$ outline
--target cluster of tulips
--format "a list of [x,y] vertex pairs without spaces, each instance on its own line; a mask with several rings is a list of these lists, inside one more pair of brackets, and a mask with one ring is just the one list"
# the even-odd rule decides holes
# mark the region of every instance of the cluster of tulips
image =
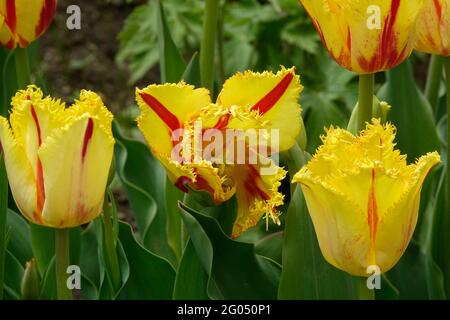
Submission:
[[[330,55],[343,67],[360,75],[359,99],[348,128],[328,128],[322,138],[323,144],[300,170],[289,178],[293,188],[299,184],[304,195],[323,256],[330,264],[352,275],[367,276],[369,266],[378,266],[383,273],[391,269],[403,255],[412,237],[418,218],[421,190],[427,175],[441,160],[438,152],[427,153],[410,165],[395,145],[396,127],[385,120],[389,106],[374,99],[374,74],[393,68],[405,61],[414,49],[446,57],[450,56],[450,0],[363,0],[301,0]],[[173,149],[172,133],[178,129],[189,129],[200,119],[204,129],[256,129],[279,130],[279,153],[303,145],[300,138],[305,135],[299,100],[303,88],[295,68],[282,68],[277,73],[239,72],[228,79],[214,103],[208,89],[195,87],[184,82],[156,84],[136,90],[136,100],[140,110],[137,124],[153,154],[164,167],[171,182],[183,192],[202,195],[210,205],[219,205],[236,197],[238,207],[230,238],[237,238],[264,218],[280,224],[279,209],[286,198],[279,189],[288,172],[274,163],[276,170],[267,175],[260,174],[261,164],[218,164],[208,157],[195,162],[174,160],[171,156]],[[113,117],[96,93],[83,90],[72,106],[68,107],[61,101],[47,96],[34,84],[20,89],[12,99],[9,119],[0,116],[0,151],[4,161],[11,191],[18,209],[32,223],[53,228],[60,234],[69,228],[83,225],[97,218],[102,213],[114,152],[115,139],[111,129]],[[50,24],[56,9],[56,0],[2,0],[0,4],[0,42],[9,49],[24,48],[44,33]],[[380,27],[368,28],[368,7],[378,5]],[[447,82],[450,74],[447,57]]]

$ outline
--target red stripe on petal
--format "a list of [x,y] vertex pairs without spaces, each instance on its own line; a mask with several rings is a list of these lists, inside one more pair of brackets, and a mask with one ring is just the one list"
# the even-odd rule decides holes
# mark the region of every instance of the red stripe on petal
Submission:
[[177,117],[173,114],[160,102],[156,98],[149,94],[142,92],[139,94],[144,101],[158,116],[169,128],[172,132],[182,127]]
[[258,110],[261,116],[271,110],[284,94],[289,86],[294,76],[293,73],[290,72],[280,81],[276,87],[251,108],[252,111]]
[[215,129],[225,129],[228,125],[229,121],[231,117],[231,114],[227,113],[229,114],[224,115],[219,118],[217,122],[214,126]]
[[16,11],[15,0],[6,0],[6,12],[5,23],[7,24],[11,31],[11,33],[15,34],[16,32],[17,22]]
[[[43,170],[41,161],[37,155],[36,174],[36,179],[37,201],[37,205],[38,213],[41,213],[43,209],[45,201],[45,190]],[[38,138],[38,146],[40,147],[42,143],[41,129],[39,121],[35,110],[32,104],[30,108],[33,120],[35,124]],[[30,101],[30,96],[26,98]]]
[[83,143],[82,152],[82,160],[83,164],[86,156],[88,146],[91,139],[92,139],[94,127],[94,123],[92,119],[90,118],[89,118],[85,132]]
[[36,37],[38,37],[45,32],[48,27],[52,21],[53,18],[55,14],[57,5],[57,0],[44,0],[42,9],[41,9],[39,21],[37,26],[36,27],[35,31]]
[[39,124],[38,118],[33,105],[31,105],[31,111],[32,117],[35,123],[36,128],[38,137],[38,146],[41,146],[42,142],[41,131],[40,122]]

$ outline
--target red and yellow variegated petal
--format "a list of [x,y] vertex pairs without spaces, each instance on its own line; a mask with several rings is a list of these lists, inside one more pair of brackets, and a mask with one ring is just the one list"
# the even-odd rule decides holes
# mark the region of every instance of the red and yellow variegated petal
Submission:
[[33,173],[37,178],[38,174],[38,165],[37,152],[39,147],[45,140],[48,135],[56,128],[62,125],[59,116],[64,110],[64,104],[49,97],[43,98],[43,94],[41,90],[34,86],[30,86],[25,90],[20,91],[12,98],[12,112],[10,118],[11,126],[18,144],[23,150],[33,169]]
[[206,161],[202,161],[199,163],[195,163],[191,165],[195,173],[195,182],[191,185],[194,190],[199,190],[208,192],[211,196],[215,204],[220,204],[230,199],[234,194],[236,190],[235,186],[230,178],[226,176],[224,166],[218,167],[220,168],[215,167],[210,163]]
[[[376,3],[370,0],[363,0],[359,1],[357,6],[353,1],[346,0],[346,4],[344,10],[345,15],[350,27],[352,55],[352,68],[355,72],[362,73],[372,73],[393,68],[407,59],[413,50],[414,42],[414,35],[416,20],[424,4],[424,0],[398,0],[380,1]],[[381,14],[381,29],[372,28],[368,29],[368,19],[369,21],[368,7],[376,5],[380,8]]]
[[419,51],[445,56],[450,56],[450,0],[426,0],[426,3],[418,18],[416,28],[416,38],[415,49]]
[[144,89],[136,91],[136,97],[141,113],[137,120],[139,127],[151,148],[156,153],[170,157],[174,143],[172,140],[172,134],[184,126],[184,123],[191,119],[192,116],[199,113],[201,109],[210,104],[211,102],[208,90],[204,89],[195,89],[193,86],[183,83],[177,84],[151,85]]
[[343,4],[332,0],[299,0],[311,18],[316,29],[321,37],[322,41],[332,57],[342,66],[348,69],[352,69],[351,56],[351,38],[349,26],[342,9]]
[[4,151],[5,163],[9,182],[13,196],[19,209],[24,216],[31,221],[37,222],[35,218],[36,216],[37,195],[36,190],[36,181],[30,164],[22,148],[19,147],[10,129],[8,122],[5,118],[0,117],[0,149]]
[[16,43],[14,39],[14,36],[11,31],[7,24],[5,23],[5,19],[1,14],[0,17],[0,44],[8,49],[13,49],[16,47]]
[[14,41],[24,48],[41,35],[48,27],[52,20],[56,10],[57,0],[35,0],[31,1],[27,0],[0,0],[0,11],[6,18],[6,22],[11,32],[14,36]]
[[49,226],[57,228],[65,228],[72,227],[89,222],[101,212],[110,166],[112,161],[114,141],[111,131],[112,116],[102,103],[99,97],[93,93],[84,91],[73,108],[66,111],[67,122],[62,128],[54,130],[39,150],[38,155],[42,163],[45,189],[45,202],[42,215],[43,224]]
[[280,151],[289,149],[294,143],[301,130],[301,108],[298,102],[300,93],[303,88],[300,83],[299,77],[295,73],[295,68],[287,69],[283,68],[276,74],[270,72],[256,73],[248,71],[244,73],[238,73],[226,81],[217,101],[219,105],[229,109],[229,115],[224,115],[219,118],[215,127],[221,127],[235,129],[267,129],[270,135],[270,130],[278,130],[280,139],[279,146]]
[[265,214],[266,224],[272,219],[276,224],[280,223],[278,216],[277,207],[283,205],[284,197],[278,190],[280,185],[286,174],[285,170],[276,166],[273,162],[269,162],[266,158],[259,160],[266,164],[270,163],[270,166],[265,166],[266,171],[261,171],[262,167],[259,165],[237,165],[228,168],[229,175],[236,185],[236,197],[238,205],[238,211],[236,220],[233,226],[232,238],[238,237],[248,229],[255,226]]

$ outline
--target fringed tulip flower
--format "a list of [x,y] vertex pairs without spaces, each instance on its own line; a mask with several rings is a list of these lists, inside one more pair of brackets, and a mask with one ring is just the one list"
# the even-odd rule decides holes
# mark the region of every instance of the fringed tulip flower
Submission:
[[394,149],[395,128],[389,124],[385,126],[381,125],[378,120],[374,120],[357,138],[345,130],[330,128],[323,140],[323,144],[309,163],[295,175],[293,181],[301,184],[322,252],[326,260],[335,267],[357,276],[368,276],[367,270],[368,266],[378,266],[382,272],[386,272],[396,264],[409,244],[417,223],[421,189],[427,175],[433,166],[440,162],[440,156],[435,152],[425,155],[412,164],[408,165],[404,156]]
[[74,105],[66,109],[64,104],[49,97],[43,97],[43,92],[34,86],[29,86],[27,90],[19,91],[12,100],[12,110],[10,118],[10,126],[7,119],[0,117],[0,140],[4,153],[7,172],[13,196],[19,209],[28,220],[40,225],[56,228],[69,228],[89,222],[98,216],[101,211],[110,167],[112,161],[114,140],[111,131],[112,114],[107,110],[99,96],[92,92],[82,91]]
[[[283,196],[278,190],[281,181],[285,176],[286,172],[267,157],[276,152],[286,150],[293,146],[301,129],[301,109],[297,101],[302,88],[294,69],[283,69],[276,74],[268,72],[260,73],[247,72],[237,74],[226,81],[216,103],[212,103],[208,90],[195,88],[182,82],[177,84],[151,85],[142,90],[137,90],[136,95],[141,114],[137,120],[138,125],[154,154],[164,166],[171,181],[181,190],[206,193],[214,204],[223,203],[235,195],[238,203],[238,212],[231,236],[236,237],[249,228],[257,224],[262,216],[270,217],[279,224],[277,207],[283,204]],[[231,152],[226,137],[227,132],[244,131],[249,129],[256,130],[257,145],[249,145],[244,137],[248,159],[251,153],[257,161],[253,162],[245,161],[243,163],[226,160],[234,150],[234,140]],[[206,151],[212,145],[204,141],[212,141],[220,147],[209,157]],[[177,151],[176,136],[182,135],[181,152]],[[267,154],[261,153],[260,145],[267,146]],[[271,136],[271,131],[277,131],[278,136]],[[263,167],[272,169],[262,174]],[[215,134],[214,138],[206,137],[211,132]],[[196,129],[196,123],[201,123],[201,129]],[[192,147],[193,152],[187,152],[186,147]],[[267,131],[260,132],[259,128]]]
[[417,21],[416,31],[417,37],[415,47],[416,50],[443,56],[450,56],[450,0],[426,0],[426,3]]
[[423,5],[424,0],[382,0],[378,1],[368,0],[300,0],[306,10],[312,19],[314,24],[331,56],[342,66],[360,74],[369,74],[390,69],[401,63],[411,54],[414,44],[414,32],[416,19]]
[[0,0],[0,43],[9,49],[13,49],[17,46],[25,48],[32,42],[42,35],[48,28],[55,14],[57,4],[57,0]]

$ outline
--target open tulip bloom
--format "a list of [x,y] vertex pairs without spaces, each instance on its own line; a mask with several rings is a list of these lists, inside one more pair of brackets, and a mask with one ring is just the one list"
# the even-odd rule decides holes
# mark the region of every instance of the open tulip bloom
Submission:
[[112,161],[114,141],[111,131],[112,114],[107,110],[99,96],[92,92],[82,91],[74,105],[66,109],[64,103],[49,97],[43,97],[43,92],[34,86],[30,86],[25,90],[19,91],[12,100],[12,110],[10,118],[11,129],[7,119],[0,117],[0,142],[4,152],[7,172],[13,196],[20,211],[29,220],[37,224],[54,228],[69,228],[89,222],[98,216],[101,211],[110,167]]
[[[202,88],[198,89],[184,83],[157,85],[151,85],[142,90],[137,90],[136,95],[141,114],[137,121],[152,151],[164,166],[171,181],[184,192],[191,190],[206,192],[215,204],[223,203],[235,195],[238,203],[238,212],[231,236],[236,237],[249,228],[254,226],[264,214],[279,223],[277,207],[283,204],[283,195],[277,190],[286,172],[267,157],[276,152],[287,150],[293,146],[301,129],[301,110],[298,100],[302,87],[294,69],[283,69],[276,74],[269,72],[260,73],[246,72],[237,74],[226,81],[216,103],[212,103],[208,90]],[[241,139],[246,145],[246,153],[249,159],[253,155],[256,160],[254,164],[247,161],[240,162],[233,158],[229,162],[227,157],[234,152],[234,140],[223,139],[213,156],[205,156],[206,152],[202,152],[197,156],[195,149],[199,147],[207,149],[203,142],[214,140],[205,136],[212,132],[217,142],[219,135],[234,131],[256,130],[257,143],[250,145],[245,137]],[[201,123],[200,134],[200,143],[195,146],[196,134],[196,123]],[[175,140],[181,140],[181,152],[178,152],[175,144]],[[270,167],[270,172],[263,174],[262,165]],[[279,139],[272,138],[271,131],[277,131]],[[261,145],[267,150],[267,154],[261,153]],[[187,152],[193,144],[193,152]]]
[[43,34],[51,23],[56,10],[57,0],[0,0],[0,43],[9,49],[13,49],[17,46],[25,48],[32,42]]
[[431,168],[440,162],[440,156],[435,152],[423,156],[413,164],[407,165],[406,156],[401,155],[399,151],[394,149],[395,128],[389,124],[384,126],[376,119],[357,137],[345,130],[330,128],[323,140],[323,144],[317,151],[312,160],[295,175],[293,181],[301,184],[323,255],[330,264],[353,275],[368,276],[368,267],[376,266],[383,272],[387,272],[397,263],[409,244],[417,222],[422,185]]

